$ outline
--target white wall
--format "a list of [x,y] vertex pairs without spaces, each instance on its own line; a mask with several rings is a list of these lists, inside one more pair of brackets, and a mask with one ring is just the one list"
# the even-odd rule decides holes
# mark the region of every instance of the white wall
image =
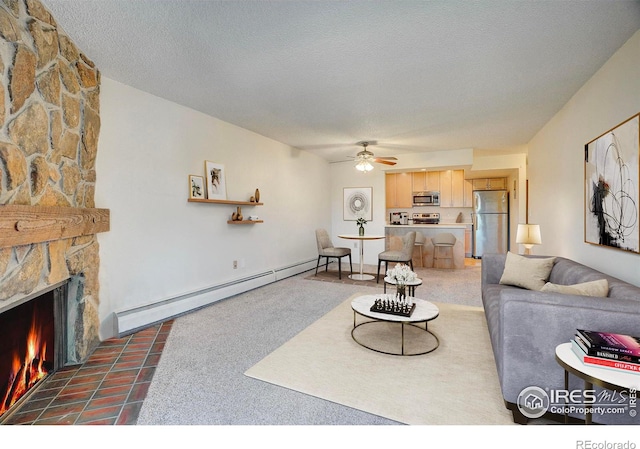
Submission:
[[640,255],[595,245],[584,243],[584,145],[640,111],[640,30],[622,47],[609,60],[576,94],[531,141],[529,145],[529,222],[541,224],[542,246],[534,248],[534,253],[565,256],[636,285],[640,285]]
[[[111,231],[99,235],[101,264],[100,271],[100,316],[102,323],[101,338],[112,336],[112,313],[159,302],[166,299],[290,264],[317,258],[314,229],[318,227],[330,227],[329,164],[313,154],[301,151],[198,112],[102,77],[101,98],[101,130],[97,160],[96,207],[110,208],[111,214]],[[243,215],[256,214],[265,220],[263,224],[243,225],[226,224],[236,206],[188,203],[188,174],[204,175],[204,160],[225,164],[228,199],[248,201],[258,187],[264,207],[243,207]],[[233,259],[241,262],[238,270],[232,267]]]

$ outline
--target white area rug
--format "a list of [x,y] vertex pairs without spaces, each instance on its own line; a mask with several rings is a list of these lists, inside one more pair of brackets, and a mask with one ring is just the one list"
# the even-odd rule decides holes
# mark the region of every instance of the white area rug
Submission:
[[[350,305],[352,296],[245,372],[247,376],[390,419],[411,425],[467,425],[514,424],[503,403],[483,311],[478,307],[439,303],[440,315],[428,325],[430,331],[437,335],[440,341],[438,349],[426,355],[405,357],[382,354],[360,346],[351,338],[354,316]],[[365,319],[358,315],[358,323]]]

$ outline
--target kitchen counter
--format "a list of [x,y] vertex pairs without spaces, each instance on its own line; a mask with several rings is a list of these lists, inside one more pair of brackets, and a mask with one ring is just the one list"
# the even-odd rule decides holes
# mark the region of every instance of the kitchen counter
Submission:
[[434,247],[430,240],[436,235],[443,232],[450,232],[456,237],[457,241],[453,248],[453,268],[460,269],[464,268],[465,248],[465,233],[472,223],[448,223],[444,224],[423,224],[401,225],[385,225],[385,250],[400,250],[402,247],[402,237],[408,232],[412,231],[419,232],[425,236],[425,243],[422,249],[422,262],[420,259],[420,253],[417,248],[414,252],[413,264],[417,267],[433,267],[433,261]]
[[472,224],[473,223],[440,223],[438,224],[420,224],[398,225],[386,225],[386,227],[393,228],[413,228],[411,227],[420,228],[437,228],[441,229],[444,228],[463,229]]

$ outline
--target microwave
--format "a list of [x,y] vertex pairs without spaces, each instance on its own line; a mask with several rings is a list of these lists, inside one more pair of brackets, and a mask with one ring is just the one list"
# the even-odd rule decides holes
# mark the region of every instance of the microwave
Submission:
[[413,192],[413,206],[440,206],[440,196],[439,192],[435,191],[427,191],[423,192]]

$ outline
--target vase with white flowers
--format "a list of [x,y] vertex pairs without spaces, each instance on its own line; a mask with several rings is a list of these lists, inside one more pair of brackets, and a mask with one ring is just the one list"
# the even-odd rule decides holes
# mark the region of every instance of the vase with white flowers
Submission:
[[367,222],[367,220],[361,217],[362,218],[358,218],[356,222],[359,228],[359,236],[364,236],[364,226]]
[[417,278],[416,273],[412,271],[408,265],[404,264],[398,264],[392,269],[387,271],[386,276],[391,279],[395,281],[396,285],[396,296],[398,300],[403,301],[406,299],[406,286],[408,282],[414,282]]

